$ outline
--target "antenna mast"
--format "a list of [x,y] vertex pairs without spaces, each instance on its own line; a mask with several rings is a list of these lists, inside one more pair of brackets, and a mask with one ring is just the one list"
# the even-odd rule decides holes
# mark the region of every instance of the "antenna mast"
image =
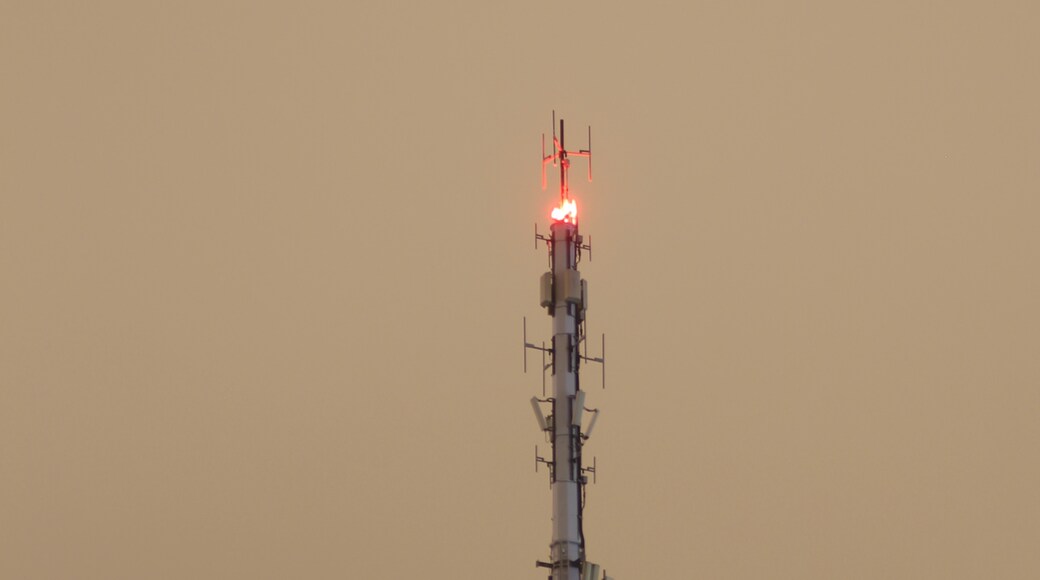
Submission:
[[[565,148],[564,120],[559,120],[559,136],[556,135],[556,119],[553,111],[553,150],[546,155],[544,133],[542,140],[542,188],[546,188],[546,165],[560,166],[560,205],[551,211],[550,236],[540,235],[535,227],[536,244],[543,240],[548,248],[550,271],[542,275],[540,287],[540,303],[552,318],[551,346],[531,344],[526,337],[526,319],[524,327],[525,371],[527,350],[539,350],[550,362],[543,364],[543,397],[545,372],[551,372],[552,392],[548,398],[532,397],[531,402],[540,428],[551,442],[552,452],[549,458],[540,457],[536,446],[535,467],[547,465],[553,500],[552,537],[549,562],[538,561],[535,565],[551,569],[550,580],[601,580],[600,566],[587,561],[583,517],[586,487],[590,473],[595,481],[596,463],[583,460],[583,448],[599,415],[599,410],[585,407],[586,392],[580,389],[580,369],[583,362],[604,363],[603,353],[597,358],[587,356],[585,320],[588,303],[588,286],[577,269],[585,249],[591,260],[591,237],[587,245],[579,232],[577,206],[570,192],[568,178],[571,157],[586,157],[589,163],[588,177],[591,182],[591,128],[588,148],[570,151]],[[543,404],[551,409],[547,418],[543,411]],[[603,573],[603,580],[612,580]]]

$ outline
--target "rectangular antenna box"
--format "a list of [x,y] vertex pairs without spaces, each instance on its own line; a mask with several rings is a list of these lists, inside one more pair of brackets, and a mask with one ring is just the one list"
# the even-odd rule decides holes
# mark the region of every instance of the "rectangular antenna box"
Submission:
[[558,293],[556,297],[558,301],[576,304],[580,304],[582,299],[582,288],[580,272],[576,270],[566,269],[561,273],[557,291]]
[[550,308],[554,305],[553,296],[553,276],[552,272],[545,272],[540,279],[540,305],[545,308]]

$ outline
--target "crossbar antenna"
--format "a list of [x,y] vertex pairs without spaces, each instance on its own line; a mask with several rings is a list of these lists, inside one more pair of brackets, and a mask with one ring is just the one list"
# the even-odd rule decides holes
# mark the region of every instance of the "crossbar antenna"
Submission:
[[553,111],[553,152],[547,155],[545,151],[545,133],[542,134],[542,190],[547,188],[546,166],[550,163],[555,167],[560,166],[560,196],[561,202],[570,199],[568,177],[568,170],[570,166],[569,156],[588,158],[587,171],[588,182],[592,182],[592,175],[591,126],[587,127],[588,135],[587,148],[577,150],[566,150],[565,145],[565,127],[563,118],[559,120],[559,138],[556,134],[556,122],[555,111]]

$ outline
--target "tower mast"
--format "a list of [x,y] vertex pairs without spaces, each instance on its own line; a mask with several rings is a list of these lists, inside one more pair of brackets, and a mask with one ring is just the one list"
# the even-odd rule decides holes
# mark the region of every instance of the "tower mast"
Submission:
[[[555,134],[555,116],[554,112],[553,152],[545,155],[543,135],[543,189],[545,185],[545,168],[548,163],[560,166],[560,205],[551,211],[550,236],[536,235],[536,240],[546,241],[549,253],[550,269],[541,279],[541,304],[552,318],[552,347],[537,346],[527,342],[525,325],[525,349],[540,350],[550,357],[550,363],[543,366],[543,372],[552,371],[552,396],[545,399],[532,398],[532,402],[539,424],[552,443],[552,455],[547,459],[536,455],[536,463],[548,464],[553,501],[552,536],[549,561],[536,564],[551,569],[550,580],[600,580],[599,566],[587,561],[582,515],[588,474],[595,474],[595,465],[585,466],[582,455],[583,447],[598,416],[598,409],[585,409],[585,392],[580,389],[580,370],[582,362],[604,363],[604,358],[588,358],[585,342],[585,316],[587,305],[587,283],[581,277],[578,267],[584,249],[592,252],[579,231],[576,201],[571,196],[568,183],[569,157],[586,157],[589,161],[589,178],[591,182],[591,147],[569,152],[565,147],[563,119],[559,120],[559,138]],[[548,420],[543,416],[541,404],[552,405]],[[591,413],[587,431],[583,432],[583,418],[586,411]]]

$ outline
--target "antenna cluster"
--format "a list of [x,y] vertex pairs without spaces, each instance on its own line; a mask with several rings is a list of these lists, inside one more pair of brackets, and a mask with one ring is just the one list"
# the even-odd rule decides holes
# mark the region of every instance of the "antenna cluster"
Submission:
[[553,111],[553,151],[550,155],[545,153],[545,133],[542,134],[542,190],[547,189],[546,165],[551,162],[554,168],[559,165],[561,172],[561,201],[569,199],[569,188],[567,172],[570,164],[568,156],[586,157],[588,161],[588,181],[592,182],[591,141],[591,126],[587,126],[588,132],[587,148],[576,151],[567,151],[564,145],[564,121],[560,118],[559,125],[559,138],[556,134],[556,122],[555,111]]

